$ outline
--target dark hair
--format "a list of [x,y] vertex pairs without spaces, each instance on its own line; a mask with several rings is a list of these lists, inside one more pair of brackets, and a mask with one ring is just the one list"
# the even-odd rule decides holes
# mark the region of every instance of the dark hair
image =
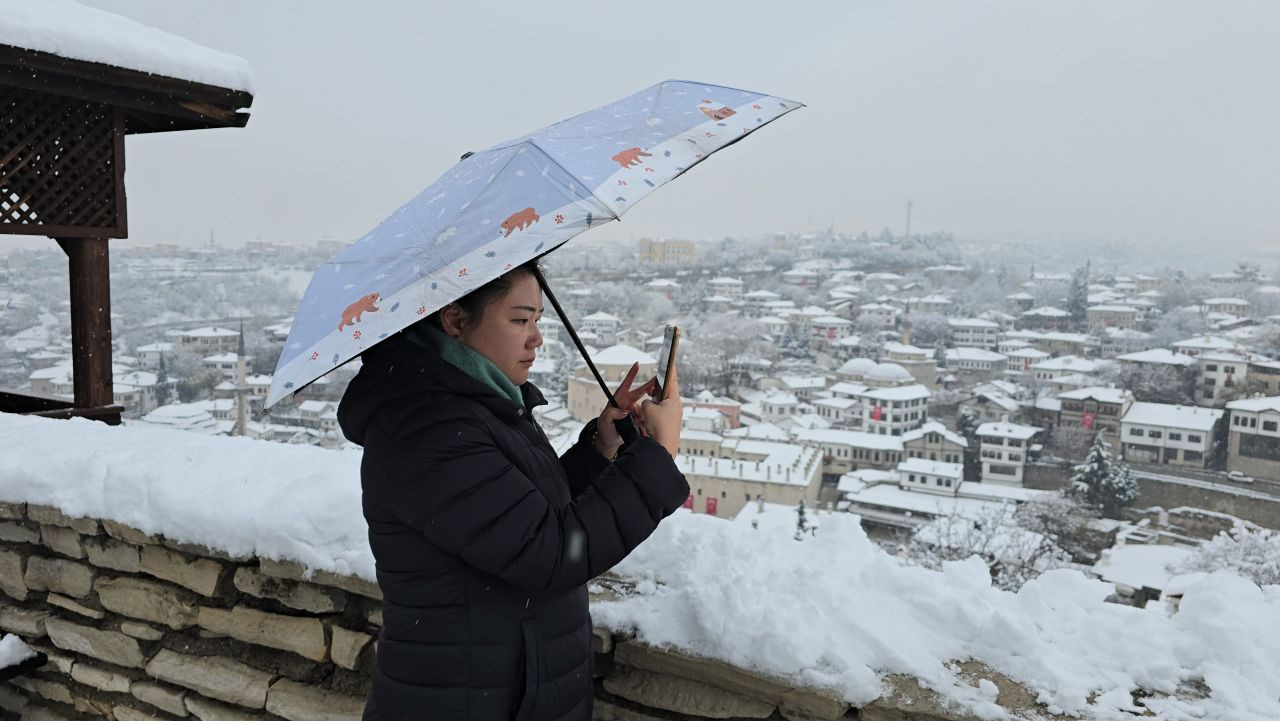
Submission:
[[[538,259],[534,259],[512,269],[451,303],[459,306],[465,315],[467,323],[479,322],[487,306],[504,298],[511,290],[515,282],[523,277],[528,276],[537,279],[541,276],[542,272]],[[443,330],[442,307],[419,322],[429,323]]]

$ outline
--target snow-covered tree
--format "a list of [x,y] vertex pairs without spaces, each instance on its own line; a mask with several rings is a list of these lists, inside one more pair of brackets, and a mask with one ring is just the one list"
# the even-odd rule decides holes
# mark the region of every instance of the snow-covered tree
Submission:
[[962,411],[957,414],[957,432],[966,439],[967,445],[963,454],[963,462],[964,480],[974,482],[981,481],[980,440],[977,435],[978,421],[968,413]]
[[1114,458],[1109,449],[1109,444],[1102,439],[1102,433],[1097,433],[1085,461],[1074,467],[1075,474],[1071,477],[1071,490],[1086,503],[1101,510],[1104,516],[1112,518],[1118,517],[1120,509],[1130,503],[1137,497],[1138,489],[1127,464]]
[[910,328],[910,339],[913,345],[921,347],[927,347],[946,342],[950,338],[951,330],[946,317],[940,314],[924,312],[925,313],[914,313],[909,316]]
[[1069,566],[1071,562],[1069,554],[1057,544],[1053,537],[1026,527],[1013,504],[964,515],[941,516],[917,530],[909,542],[900,548],[899,555],[912,563],[940,571],[943,562],[963,560],[975,555],[988,564],[994,585],[1005,590],[1015,591],[1028,581],[1046,571]]
[[1072,277],[1068,291],[1067,304],[1066,310],[1070,313],[1073,321],[1078,324],[1082,324],[1087,320],[1089,273],[1089,263],[1082,267],[1077,268]]
[[1223,570],[1233,571],[1253,581],[1261,586],[1280,584],[1280,532],[1238,525],[1229,532],[1223,532],[1199,548],[1175,570],[1182,573],[1199,571],[1208,572]]
[[1103,373],[1104,380],[1115,383],[1116,387],[1129,389],[1133,392],[1136,400],[1146,402],[1185,405],[1194,404],[1194,392],[1196,373],[1194,366],[1189,368],[1167,364],[1137,363],[1115,363]]
[[799,502],[797,509],[797,526],[794,539],[798,541],[802,539],[803,535],[809,530],[806,520],[806,514],[804,501],[802,497]]

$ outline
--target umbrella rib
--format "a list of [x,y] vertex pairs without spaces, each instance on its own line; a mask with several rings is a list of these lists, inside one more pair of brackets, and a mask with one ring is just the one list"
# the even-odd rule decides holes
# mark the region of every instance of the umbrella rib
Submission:
[[[532,139],[527,139],[525,142],[539,150],[549,160],[564,172],[566,176],[579,182],[583,182],[578,178],[544,148]],[[594,191],[589,191],[589,195],[608,211],[614,220],[620,220],[619,216],[610,206],[595,195]],[[587,188],[584,182],[584,188]]]

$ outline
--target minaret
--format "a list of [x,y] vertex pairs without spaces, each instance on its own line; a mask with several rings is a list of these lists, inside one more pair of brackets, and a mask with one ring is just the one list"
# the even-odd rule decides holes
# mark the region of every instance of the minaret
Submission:
[[245,379],[245,347],[243,331],[243,321],[241,318],[237,355],[236,386],[235,390],[236,398],[236,419],[232,435],[241,436],[246,435],[247,427],[247,404],[245,398],[247,390]]

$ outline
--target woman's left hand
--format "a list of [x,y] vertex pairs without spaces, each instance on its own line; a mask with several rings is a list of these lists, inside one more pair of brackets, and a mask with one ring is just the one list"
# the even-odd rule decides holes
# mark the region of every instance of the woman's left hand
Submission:
[[614,393],[614,398],[618,404],[617,408],[607,405],[598,418],[595,440],[596,450],[606,458],[612,459],[624,443],[614,423],[630,414],[638,414],[639,409],[638,402],[646,396],[656,396],[658,382],[656,377],[633,389],[631,385],[639,371],[639,364],[634,363]]

